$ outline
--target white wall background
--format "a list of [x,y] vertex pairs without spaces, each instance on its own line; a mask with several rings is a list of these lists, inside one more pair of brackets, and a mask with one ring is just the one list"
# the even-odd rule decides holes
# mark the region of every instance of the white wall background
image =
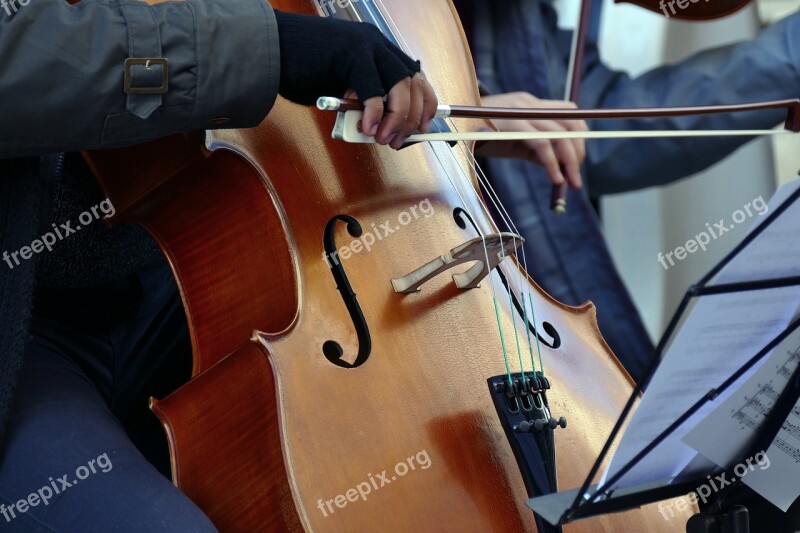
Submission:
[[[673,250],[705,229],[707,222],[712,224],[723,218],[729,220],[733,212],[760,196],[768,200],[775,188],[776,174],[781,182],[793,178],[800,167],[800,155],[797,140],[788,138],[773,145],[773,139],[764,139],[752,142],[707,171],[667,187],[608,197],[603,200],[604,229],[614,258],[653,339],[658,340],[687,288],[698,280],[739,242],[748,226],[747,222],[712,243],[707,251],[692,254],[666,271],[657,260],[657,254]],[[635,75],[656,66],[677,61],[702,49],[747,39],[756,35],[761,25],[758,8],[752,5],[736,15],[717,21],[697,23],[676,21],[628,4],[613,4],[613,0],[605,0],[600,47],[606,64]],[[761,18],[772,20],[798,8],[798,0],[761,0]],[[573,27],[580,0],[562,0],[559,8],[561,25]]]

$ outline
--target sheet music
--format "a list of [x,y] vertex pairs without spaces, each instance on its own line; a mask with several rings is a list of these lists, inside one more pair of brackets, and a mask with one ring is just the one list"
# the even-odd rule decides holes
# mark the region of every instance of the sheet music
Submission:
[[[716,284],[794,276],[800,276],[800,262],[796,253],[800,248],[800,207],[798,201],[791,206],[763,233],[722,270],[715,283]],[[779,188],[768,203],[768,210],[763,217],[758,217],[749,231],[750,233],[756,228],[800,186],[800,180],[796,180]]]
[[[732,405],[741,404],[732,414],[731,419],[739,424],[743,428],[753,432],[759,429],[779,398],[781,390],[785,387],[800,361],[800,345],[784,354],[780,345],[771,360],[742,387],[725,403]],[[746,391],[751,382],[754,384],[754,392],[747,396]],[[777,370],[772,369],[772,359],[778,359],[775,363]],[[788,341],[799,341],[790,337],[784,343]],[[724,406],[720,406],[717,411],[721,411]],[[692,431],[696,432],[698,428]]]
[[[752,293],[740,293],[703,297],[692,311],[683,329],[679,332],[667,353],[631,421],[609,466],[608,474],[615,473],[709,391],[717,386],[765,346],[787,326],[800,301],[800,288],[795,287],[790,289],[771,289],[754,298]],[[737,388],[734,384],[714,402],[709,402],[620,480],[616,487],[624,487],[660,480],[671,479],[683,471],[696,455],[695,450],[680,440],[687,432]],[[765,316],[778,317],[771,320],[763,320]]]
[[[744,384],[705,419],[686,435],[684,442],[721,467],[731,468],[746,460],[758,432],[800,363],[800,327],[773,350],[764,364],[746,380]],[[772,445],[764,451],[768,459],[769,468],[745,472],[742,481],[770,501],[785,511],[800,494],[800,485],[796,481],[800,475],[800,402],[797,402]]]
[[[718,386],[787,327],[800,306],[800,287],[783,288],[700,297],[670,345],[637,410],[634,414],[604,475],[603,481],[617,472],[674,421],[712,389]],[[792,205],[720,273],[716,284],[758,279],[800,275],[800,219],[800,199]],[[614,485],[618,488],[675,478],[697,456],[697,452],[682,441],[683,437],[741,385],[748,376],[744,377],[713,401],[708,403]],[[770,212],[800,186],[799,180],[780,189],[769,203]],[[749,374],[764,364],[765,357]],[[757,409],[756,403],[747,408]]]
[[[791,413],[782,427],[770,450],[774,448],[786,455],[789,459],[795,463],[795,473],[797,470],[797,463],[800,463],[800,425],[795,424],[800,420],[800,404],[796,404]],[[795,496],[800,495],[799,491]]]
[[757,470],[743,479],[744,483],[785,512],[800,495],[800,485],[797,481],[800,470],[800,402],[793,409],[772,445],[768,449],[766,453],[770,461],[770,468],[762,471]]

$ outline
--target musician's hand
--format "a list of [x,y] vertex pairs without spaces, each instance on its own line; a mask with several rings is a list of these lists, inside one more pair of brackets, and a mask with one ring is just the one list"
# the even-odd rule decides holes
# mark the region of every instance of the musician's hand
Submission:
[[[438,102],[431,86],[421,72],[410,78],[405,78],[395,85],[389,92],[387,102],[378,96],[367,99],[364,103],[365,111],[362,120],[362,127],[367,134],[375,136],[378,143],[383,144],[388,144],[395,149],[399,149],[410,135],[418,131],[425,132],[429,129],[432,120],[437,110]],[[356,91],[347,91],[352,95]]]
[[[585,158],[585,143],[583,139],[562,139],[556,140],[492,141],[480,146],[477,150],[478,156],[527,159],[544,167],[554,185],[562,185],[565,181],[575,188],[581,187],[582,183],[580,168]],[[566,101],[542,100],[528,93],[520,92],[486,96],[482,98],[482,105],[486,107],[540,108],[576,108],[575,104]],[[491,122],[501,131],[589,131],[584,120],[495,120]]]
[[[420,63],[413,60],[391,42],[373,25],[314,16],[292,14],[276,10],[280,43],[281,61],[280,94],[290,100],[305,105],[313,105],[319,96],[355,96],[366,105],[362,125],[365,133],[376,137],[377,142],[400,148],[408,137],[416,131],[427,131],[439,105],[431,87],[421,72]],[[385,105],[383,98],[388,95]]]

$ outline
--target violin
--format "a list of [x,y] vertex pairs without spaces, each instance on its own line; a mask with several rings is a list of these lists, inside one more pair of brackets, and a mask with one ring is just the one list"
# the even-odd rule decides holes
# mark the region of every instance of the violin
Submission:
[[[695,21],[702,21],[720,18],[733,14],[748,5],[750,0],[615,0],[615,4],[630,3],[655,13],[662,14],[668,18],[673,17],[684,20]],[[593,0],[581,0],[581,7],[576,28],[574,32],[566,88],[565,100],[578,104],[586,44],[591,18]],[[567,194],[568,188],[566,184],[552,187],[551,207],[556,215],[563,215],[567,207]]]
[[[530,497],[579,486],[590,471],[634,385],[599,334],[593,304],[570,307],[550,298],[524,271],[524,259],[514,255],[524,236],[498,229],[487,210],[471,145],[424,141],[397,152],[370,144],[351,144],[330,140],[335,114],[280,101],[257,129],[197,132],[135,147],[87,153],[86,157],[117,211],[113,220],[140,223],[160,245],[178,282],[190,329],[193,352],[192,379],[172,395],[150,402],[168,434],[174,481],[222,531],[560,531],[536,518],[524,502]],[[376,0],[350,3],[340,15],[375,24],[408,53],[420,59],[441,101],[480,105],[474,70],[457,14],[449,0]],[[652,506],[568,525],[568,531],[670,531],[674,529]],[[276,9],[320,15],[318,3],[307,0],[274,0]],[[485,123],[469,118],[459,123],[459,132],[479,131]],[[437,131],[456,129],[446,118],[438,118]],[[689,508],[674,523],[693,514]]]
[[748,5],[751,0],[633,0],[615,0],[615,3],[631,3],[652,12],[679,19],[694,21],[700,21],[711,20],[731,15]]

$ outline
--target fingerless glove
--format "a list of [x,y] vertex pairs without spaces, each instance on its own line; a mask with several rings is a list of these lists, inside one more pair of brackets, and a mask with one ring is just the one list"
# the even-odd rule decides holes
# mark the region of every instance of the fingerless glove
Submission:
[[319,96],[341,96],[352,87],[362,102],[372,97],[386,95],[393,86],[406,77],[412,77],[420,71],[420,63],[413,60],[391,42],[374,26],[370,24],[314,16],[293,14],[275,10],[278,26],[281,59],[280,94],[291,101],[305,105],[313,105]]

